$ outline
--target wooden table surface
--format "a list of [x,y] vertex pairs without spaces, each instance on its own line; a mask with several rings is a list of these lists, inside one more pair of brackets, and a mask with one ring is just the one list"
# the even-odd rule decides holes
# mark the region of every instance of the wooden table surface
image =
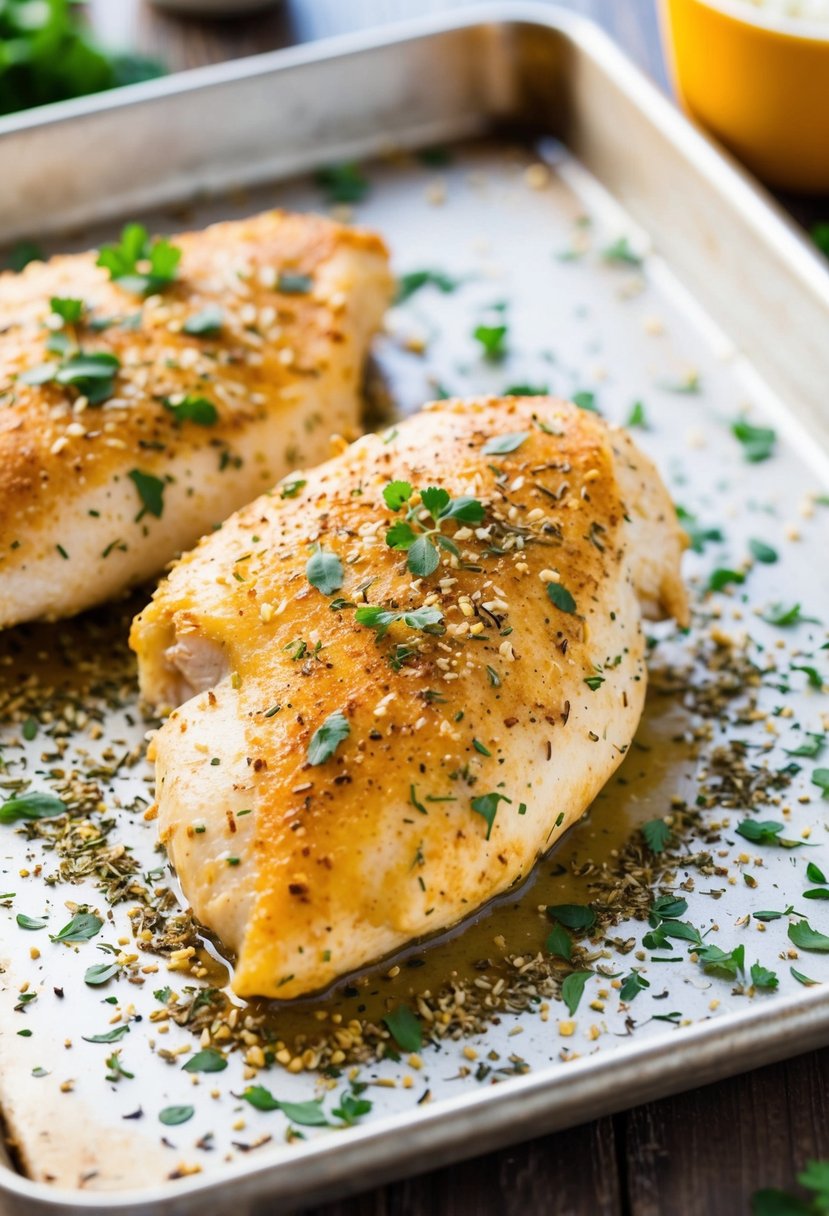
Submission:
[[[737,1216],[750,1211],[750,1196],[761,1187],[789,1187],[809,1159],[829,1156],[829,1048],[725,1081],[415,1178],[306,1211],[302,1216]],[[92,19],[102,38],[112,44],[158,54],[173,69],[213,62],[442,9],[464,7],[468,0],[287,0],[268,14],[228,21],[187,20],[160,13],[144,0],[89,0]],[[653,0],[562,0],[563,5],[596,18],[646,71],[667,89]]]

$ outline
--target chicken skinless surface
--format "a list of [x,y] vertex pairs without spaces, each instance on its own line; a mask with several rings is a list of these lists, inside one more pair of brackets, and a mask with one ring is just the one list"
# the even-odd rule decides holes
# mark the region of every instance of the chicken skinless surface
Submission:
[[91,254],[63,256],[0,276],[0,628],[28,619],[69,616],[146,579],[233,511],[291,470],[329,457],[331,433],[358,434],[362,367],[366,349],[392,295],[386,250],[380,238],[315,217],[274,212],[170,239],[182,255],[168,282],[131,274],[114,282]]
[[439,402],[382,436],[368,435],[306,477],[294,497],[278,489],[247,506],[178,563],[132,626],[143,695],[156,706],[178,705],[154,738],[160,832],[195,914],[237,955],[233,986],[241,996],[301,997],[425,935],[448,928],[518,881],[584,811],[622,760],[639,722],[647,684],[642,617],[688,619],[679,561],[686,541],[661,478],[627,433],[562,401],[536,397]]

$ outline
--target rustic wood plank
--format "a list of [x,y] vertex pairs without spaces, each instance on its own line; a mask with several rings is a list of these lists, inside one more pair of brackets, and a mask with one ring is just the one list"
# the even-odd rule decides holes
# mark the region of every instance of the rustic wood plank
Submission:
[[748,1212],[751,1194],[762,1187],[788,1187],[809,1159],[829,1156],[829,1048],[633,1110],[622,1120],[619,1152],[624,1161],[630,1216],[665,1216],[666,1212],[692,1216]]
[[[619,1173],[612,1120],[605,1118],[589,1124],[398,1183],[362,1195],[306,1210],[301,1216],[501,1216],[622,1216],[623,1209],[618,1184]],[[255,1215],[266,1216],[267,1204]]]

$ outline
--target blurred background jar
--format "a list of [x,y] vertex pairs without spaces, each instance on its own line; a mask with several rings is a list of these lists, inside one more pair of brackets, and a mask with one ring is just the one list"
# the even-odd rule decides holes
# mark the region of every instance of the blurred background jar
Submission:
[[277,6],[282,0],[149,0],[155,7],[172,13],[189,14],[196,16],[231,17],[238,15],[241,16]]
[[661,0],[661,16],[667,55],[679,98],[690,115],[708,130],[762,180],[775,188],[806,193],[829,193],[829,0]]

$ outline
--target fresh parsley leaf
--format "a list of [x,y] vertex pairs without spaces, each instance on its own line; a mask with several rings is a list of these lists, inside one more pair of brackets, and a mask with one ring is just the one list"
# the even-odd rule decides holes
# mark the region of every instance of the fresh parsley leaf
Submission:
[[645,407],[641,400],[634,402],[628,415],[625,425],[629,428],[638,428],[646,430],[650,430],[650,425],[646,415]]
[[529,436],[529,432],[510,433],[492,438],[485,443],[482,449],[483,455],[506,455],[518,449]]
[[85,310],[85,304],[82,299],[63,297],[51,297],[50,302],[51,312],[62,319],[65,324],[76,325],[82,320]]
[[339,164],[321,167],[316,174],[316,182],[325,192],[328,202],[332,204],[351,204],[361,202],[369,190],[370,184],[357,163],[347,162]]
[[247,1087],[240,1096],[258,1111],[265,1112],[279,1110],[294,1123],[304,1126],[329,1126],[329,1122],[324,1113],[320,1099],[297,1102],[284,1102],[276,1098],[267,1088],[258,1085]]
[[387,530],[385,538],[389,547],[396,550],[407,551],[411,548],[417,538],[417,534],[409,523],[403,520],[398,520]]
[[219,334],[224,323],[224,310],[216,304],[211,304],[192,315],[186,320],[183,326],[183,330],[187,335],[205,337],[214,337]]
[[756,988],[766,990],[773,990],[777,988],[779,981],[776,973],[767,969],[758,962],[753,964],[750,969],[751,982]]
[[546,590],[548,597],[553,605],[561,611],[568,614],[572,614],[576,613],[577,609],[576,601],[570,591],[565,588],[562,583],[551,582],[546,585]]
[[692,551],[702,553],[706,544],[710,542],[721,542],[724,538],[722,531],[717,527],[709,527],[699,524],[696,516],[689,512],[681,506],[677,505],[676,510],[677,517],[688,537]]
[[727,568],[717,568],[710,574],[708,582],[708,589],[712,591],[719,591],[731,584],[741,584],[745,582],[745,574],[739,571]]
[[829,951],[829,937],[818,931],[813,929],[806,920],[800,920],[788,926],[788,937],[797,948],[809,951],[825,953]]
[[802,623],[821,623],[815,618],[806,616],[801,613],[801,605],[797,603],[789,607],[779,602],[771,605],[767,611],[762,614],[762,619],[768,623],[780,627],[790,627]]
[[329,596],[342,587],[344,579],[344,571],[342,563],[338,555],[331,551],[323,549],[318,543],[306,565],[306,576],[309,582],[324,595]]
[[737,834],[754,843],[767,844],[778,844],[783,842],[778,839],[784,828],[784,824],[771,821],[761,821],[746,819],[739,823],[736,829]]
[[524,383],[519,384],[513,384],[503,389],[501,396],[521,397],[544,396],[548,395],[550,388],[546,385],[535,385]]
[[569,1013],[572,1017],[576,1012],[582,997],[587,980],[591,978],[593,973],[589,971],[579,971],[569,974],[563,981],[561,987],[561,998],[566,1005]]
[[605,677],[604,676],[597,674],[587,677],[585,677],[583,681],[591,691],[597,691],[605,681]]
[[68,808],[61,799],[49,793],[34,791],[29,791],[25,793],[14,796],[0,806],[0,824],[8,824],[23,820],[34,820],[55,817],[66,813]]
[[279,1110],[292,1122],[302,1126],[328,1126],[329,1122],[323,1111],[321,1098],[316,1100],[311,1099],[303,1102],[293,1102],[283,1101],[279,1103]]
[[428,536],[419,535],[408,548],[407,568],[417,577],[427,577],[433,573],[439,564],[439,552]]
[[391,625],[401,622],[411,629],[421,631],[429,631],[440,625],[443,620],[442,610],[432,606],[406,611],[390,611],[376,605],[365,605],[359,607],[354,614],[356,623],[375,629],[378,641],[384,637]]
[[490,839],[492,829],[497,813],[499,802],[511,804],[512,800],[506,796],[496,792],[491,792],[470,799],[472,810],[483,817],[487,825],[486,840]]
[[61,942],[73,944],[85,943],[95,937],[100,931],[103,926],[103,922],[97,915],[86,912],[79,912],[74,915],[70,921],[54,936],[50,935],[50,939],[54,942]]
[[663,818],[654,818],[643,823],[640,830],[651,853],[658,854],[664,851],[672,836],[671,828],[665,822]]
[[552,955],[563,959],[567,961],[571,961],[573,943],[566,929],[559,923],[555,923],[546,940],[546,949]]
[[189,421],[201,426],[207,427],[215,425],[219,417],[218,410],[214,403],[205,397],[193,394],[188,394],[182,397],[164,399],[163,405],[180,422]]
[[621,236],[605,248],[602,252],[603,259],[609,263],[635,267],[642,266],[643,258],[631,246],[627,236]]
[[307,760],[310,766],[315,766],[325,763],[336,751],[339,746],[350,734],[350,726],[343,713],[338,710],[330,714],[312,736],[308,747]]
[[197,1052],[182,1065],[182,1069],[190,1073],[210,1073],[224,1071],[229,1063],[224,1055],[212,1048],[207,1048]]
[[120,1059],[120,1049],[114,1052],[106,1059],[105,1063],[109,1071],[106,1075],[106,1080],[116,1083],[123,1079],[134,1079],[134,1074],[124,1069]]
[[462,495],[450,501],[451,502],[441,513],[441,519],[454,519],[466,524],[478,524],[483,521],[485,513],[484,507],[480,501],[470,496]]
[[598,414],[602,414],[596,403],[596,395],[593,391],[585,390],[580,390],[573,393],[571,398],[572,402],[579,408],[588,412],[592,412]]
[[778,560],[778,554],[776,550],[765,542],[759,539],[751,538],[748,543],[749,550],[754,559],[764,564],[775,564]]
[[423,1036],[420,1021],[408,1005],[400,1005],[382,1019],[401,1050],[409,1052],[417,1052],[422,1048]]
[[706,974],[710,974],[723,978],[734,980],[740,974],[744,972],[745,962],[745,945],[739,945],[730,952],[725,952],[714,944],[700,948],[697,952],[698,960]]
[[791,975],[800,983],[805,986],[813,986],[818,985],[819,981],[812,979],[793,967],[791,965],[790,970]]
[[85,1041],[98,1044],[107,1044],[119,1041],[128,1033],[130,1028],[128,1024],[121,1024],[106,1032],[91,1036],[81,1036]]
[[128,475],[135,485],[142,505],[136,521],[141,519],[144,514],[148,513],[157,518],[161,518],[164,506],[163,497],[166,483],[153,475],[136,468],[129,471]]
[[596,914],[590,906],[572,904],[548,905],[546,911],[548,917],[551,921],[563,925],[567,928],[579,932],[584,932],[592,928],[596,921]]
[[825,887],[820,887],[803,891],[803,899],[826,901],[824,900],[829,900],[829,888]]
[[128,224],[122,231],[119,244],[106,245],[101,248],[96,264],[108,271],[112,280],[124,289],[139,295],[147,295],[161,291],[172,283],[176,276],[182,251],[163,237],[151,241],[146,228],[139,224]]
[[291,499],[296,497],[300,491],[308,482],[302,478],[292,478],[280,484],[280,497],[283,499]]
[[824,748],[825,744],[825,735],[821,733],[806,732],[805,742],[801,744],[795,749],[787,750],[786,754],[791,756],[811,758],[816,758]]
[[275,289],[282,294],[297,295],[310,293],[313,286],[313,280],[310,275],[305,274],[286,272],[281,272],[278,276]]
[[268,1089],[262,1086],[248,1086],[241,1095],[242,1099],[247,1102],[256,1109],[263,1112],[268,1112],[280,1109],[281,1105],[280,1101],[274,1097]]
[[682,897],[676,897],[669,894],[656,899],[650,910],[649,918],[650,924],[657,924],[661,921],[668,919],[678,919],[688,911],[688,902]]
[[392,511],[399,511],[410,499],[414,491],[412,485],[406,481],[392,481],[383,489],[383,497],[386,504]]
[[790,664],[790,671],[799,671],[806,674],[808,686],[818,691],[822,690],[824,683],[824,679],[821,673],[813,666],[800,664]]
[[160,1122],[166,1126],[174,1126],[182,1124],[190,1120],[193,1116],[195,1112],[195,1108],[191,1105],[167,1106],[160,1111],[158,1117]]
[[507,342],[508,326],[504,324],[492,325],[480,324],[473,330],[473,337],[482,346],[484,358],[491,362],[498,362],[504,359],[507,353]]
[[93,965],[86,969],[84,976],[84,982],[90,986],[99,986],[104,984],[111,978],[117,974],[121,967],[116,963],[102,963]]
[[63,359],[38,365],[20,374],[18,378],[21,382],[31,385],[40,385],[52,382],[65,386],[71,386],[93,406],[99,405],[112,396],[114,389],[114,378],[120,368],[120,361],[116,355],[106,352],[87,354],[79,352]]
[[829,768],[818,768],[812,771],[811,782],[821,789],[823,797],[829,797]]
[[421,492],[421,503],[436,521],[440,519],[451,503],[451,497],[446,489],[435,487],[428,487]]
[[622,1001],[629,1003],[642,991],[650,987],[649,983],[639,972],[633,971],[623,980],[619,995]]
[[456,279],[441,271],[426,269],[405,273],[398,279],[395,303],[402,304],[427,285],[432,286],[444,294],[453,293],[461,284],[461,280]]
[[815,863],[810,861],[806,867],[806,875],[809,880],[816,883],[823,884],[828,881],[824,873]]
[[346,1090],[341,1094],[339,1105],[332,1109],[332,1114],[348,1126],[352,1126],[361,1118],[371,1112],[373,1104],[370,1100],[359,1097],[353,1093]]
[[733,423],[731,429],[734,436],[742,445],[744,457],[748,462],[755,463],[768,459],[773,453],[776,440],[776,432],[770,428],[755,426],[742,419]]

